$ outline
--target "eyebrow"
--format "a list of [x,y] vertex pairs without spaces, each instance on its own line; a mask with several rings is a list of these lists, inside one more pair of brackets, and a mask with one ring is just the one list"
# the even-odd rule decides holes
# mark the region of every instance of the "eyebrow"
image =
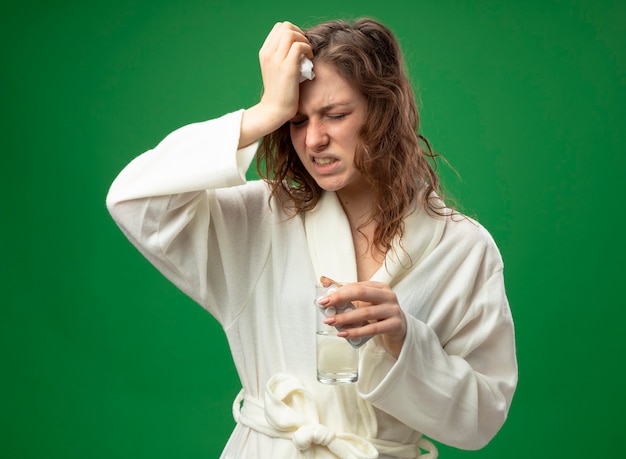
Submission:
[[[323,106],[313,111],[316,113],[324,114],[334,109],[339,107],[350,106],[352,102],[340,102],[338,103],[333,103]],[[305,115],[298,111],[295,116],[305,116]]]

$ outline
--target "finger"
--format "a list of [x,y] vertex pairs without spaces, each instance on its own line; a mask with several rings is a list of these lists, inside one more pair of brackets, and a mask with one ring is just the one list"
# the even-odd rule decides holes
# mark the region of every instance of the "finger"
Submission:
[[366,322],[359,325],[347,324],[342,326],[340,325],[334,325],[340,329],[338,336],[346,338],[359,338],[368,336],[385,335],[396,338],[403,338],[406,334],[406,327],[401,316],[393,316],[385,319],[371,322]]
[[332,285],[337,285],[335,286],[341,287],[341,284],[331,278],[324,276],[320,276],[320,283],[326,288]]
[[277,45],[275,52],[280,56],[285,57],[289,55],[295,46],[301,49],[305,49],[308,54],[312,55],[310,50],[311,46],[306,37],[302,33],[291,30],[282,31],[277,41]]
[[362,302],[374,304],[379,304],[391,302],[396,302],[396,298],[395,293],[388,288],[385,284],[372,285],[367,282],[360,282],[358,283],[346,284],[336,291],[329,294],[329,304],[332,305],[348,302]]
[[341,312],[341,313],[326,317],[324,321],[329,325],[340,327],[349,326],[361,326],[367,323],[382,321],[389,319],[400,314],[399,309],[391,305],[369,305],[350,311]]
[[[259,57],[263,58],[263,56],[272,56],[277,53],[281,45],[284,35],[288,33],[294,32],[291,27],[290,23],[278,22],[273,27],[266,37],[259,51]],[[282,57],[286,56],[287,50],[283,50]]]
[[[326,276],[320,276],[320,283],[324,289],[329,289],[329,287],[334,286],[340,288],[345,285],[333,279]],[[317,299],[319,305],[325,307],[330,306],[330,298],[327,291],[324,292],[324,294]],[[335,301],[334,305],[338,304]]]
[[291,22],[289,21],[281,21],[276,24],[280,27],[293,30],[303,33],[303,31],[297,26]]
[[310,45],[300,42],[292,42],[285,58],[285,62],[287,62],[291,65],[295,66],[299,74],[300,69],[301,57],[303,55],[307,56],[312,56],[312,53]]
[[279,22],[274,24],[274,25],[266,37],[262,45],[261,50],[265,49],[270,50],[276,50],[276,43],[280,34],[279,31],[283,28],[282,23]]
[[341,329],[337,334],[338,337],[347,338],[357,338],[372,337],[378,335],[385,335],[402,337],[401,333],[400,322],[394,323],[391,321],[381,321],[383,322],[370,323],[357,327],[347,326]]

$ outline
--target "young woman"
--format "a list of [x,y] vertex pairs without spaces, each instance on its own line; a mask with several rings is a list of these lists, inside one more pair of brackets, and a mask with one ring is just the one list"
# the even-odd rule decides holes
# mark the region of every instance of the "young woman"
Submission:
[[[129,239],[164,275],[218,319],[226,333],[243,388],[233,407],[237,425],[223,453],[223,458],[392,458],[437,457],[437,450],[424,436],[463,449],[479,449],[489,442],[505,421],[517,381],[513,325],[504,288],[502,260],[491,236],[477,223],[448,209],[439,197],[439,180],[429,162],[430,146],[418,133],[418,113],[398,43],[386,26],[368,18],[353,22],[329,21],[304,32],[289,22],[277,23],[259,52],[264,88],[260,102],[251,108],[178,129],[153,149],[134,159],[115,180],[106,199],[111,214]],[[360,350],[360,373],[358,383],[338,386],[320,384],[316,379],[314,332],[319,312],[313,303],[316,282],[342,281],[342,287],[318,301],[324,308],[352,301],[358,309],[325,318],[333,326],[352,325],[340,334],[347,338],[373,336]],[[245,173],[256,153],[264,180],[245,183]],[[299,83],[302,58],[313,59],[315,77]]]

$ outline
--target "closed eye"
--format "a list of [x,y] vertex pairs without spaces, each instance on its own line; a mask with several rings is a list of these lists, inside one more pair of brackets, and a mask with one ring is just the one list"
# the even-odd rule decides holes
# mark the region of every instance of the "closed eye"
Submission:
[[305,123],[308,120],[305,118],[301,118],[303,119],[294,119],[290,120],[290,124],[293,126],[299,126]]

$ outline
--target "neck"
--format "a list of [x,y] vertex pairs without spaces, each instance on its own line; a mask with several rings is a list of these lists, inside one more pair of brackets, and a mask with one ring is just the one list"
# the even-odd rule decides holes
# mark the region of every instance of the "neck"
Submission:
[[385,252],[379,249],[374,243],[377,224],[372,218],[374,200],[371,192],[365,192],[354,195],[347,194],[342,189],[337,195],[351,227],[356,259],[358,280],[368,280],[377,271],[384,261],[385,257]]
[[370,191],[364,191],[357,193],[351,193],[344,190],[339,190],[337,195],[350,224],[351,228],[355,230],[360,226],[366,223],[369,225],[373,209],[373,197]]

